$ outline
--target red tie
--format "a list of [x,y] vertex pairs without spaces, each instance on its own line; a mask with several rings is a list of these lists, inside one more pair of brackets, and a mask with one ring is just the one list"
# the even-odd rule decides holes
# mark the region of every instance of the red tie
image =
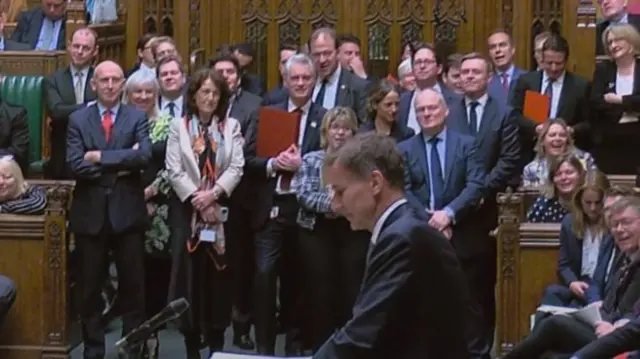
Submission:
[[104,131],[106,143],[110,141],[113,124],[113,118],[112,120],[111,110],[107,110],[103,113],[102,122],[102,126]]

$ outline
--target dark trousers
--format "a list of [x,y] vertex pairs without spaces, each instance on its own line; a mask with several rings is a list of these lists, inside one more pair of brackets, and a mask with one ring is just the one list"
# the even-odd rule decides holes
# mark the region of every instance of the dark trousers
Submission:
[[298,235],[298,227],[295,221],[297,210],[297,203],[294,195],[277,195],[274,199],[274,205],[278,207],[279,214],[277,218],[269,219],[264,227],[255,236],[255,251],[256,269],[254,281],[254,320],[257,349],[259,354],[273,355],[275,346],[276,328],[276,296],[278,275],[280,278],[280,291],[281,323],[287,335],[287,344],[299,339],[300,319],[297,313],[301,310],[299,292],[297,287],[299,272],[297,247]]
[[352,309],[359,292],[363,275],[370,236],[368,232],[359,231],[355,232],[350,229],[349,223],[345,218],[331,219],[326,219],[322,216],[318,216],[313,230],[301,229],[299,242],[300,254],[304,276],[303,282],[308,302],[310,344],[315,352],[332,334],[335,330],[343,326],[351,316]]
[[515,346],[511,352],[504,357],[504,359],[537,359],[541,357],[550,358],[570,358],[572,354],[591,342],[597,339],[594,329],[588,325],[569,316],[555,315],[545,319],[536,325],[530,335],[524,340]]
[[169,282],[171,271],[171,259],[167,257],[157,256],[146,254],[145,259],[145,302],[146,318],[149,319],[164,309],[167,305]]
[[566,286],[558,284],[552,284],[544,289],[541,304],[567,307],[580,308],[588,303],[583,299],[578,297]]
[[254,243],[255,233],[251,226],[247,224],[247,220],[253,217],[253,213],[241,205],[232,203],[227,224],[231,239],[227,243],[227,252],[229,260],[229,267],[232,284],[232,301],[233,307],[232,318],[234,325],[234,330],[241,332],[233,334],[248,334],[250,326],[250,319],[252,308],[252,296],[254,275],[255,271],[254,252]]
[[460,258],[461,265],[467,279],[471,302],[469,306],[468,334],[469,340],[468,344],[471,358],[481,358],[486,359],[490,358],[490,353],[494,338],[495,318],[495,291],[496,263],[495,252],[477,254],[469,258]]
[[4,318],[14,302],[16,297],[16,288],[14,283],[7,277],[0,275],[0,325]]
[[101,319],[104,305],[101,295],[102,288],[108,276],[109,252],[111,250],[118,274],[119,309],[122,314],[123,330],[123,336],[140,325],[144,319],[145,314],[143,233],[138,230],[122,233],[114,233],[109,223],[105,220],[105,227],[97,236],[90,236],[79,234],[75,235],[78,250],[80,254],[81,266],[81,290],[80,315],[82,324],[85,358],[103,358],[105,354],[105,333],[103,323]]
[[[171,224],[172,261],[169,288],[169,301],[184,297],[190,304],[189,310],[180,319],[180,330],[184,336],[188,352],[200,347],[201,335],[211,350],[221,350],[224,343],[224,331],[230,322],[231,304],[231,287],[228,268],[220,270],[216,267],[209,252],[208,243],[200,243],[197,249],[191,253],[187,252],[186,241],[191,235],[191,224],[192,206],[190,202],[183,203],[173,194],[170,199],[169,223]],[[226,244],[233,240],[229,236],[228,229],[225,224],[225,230]]]

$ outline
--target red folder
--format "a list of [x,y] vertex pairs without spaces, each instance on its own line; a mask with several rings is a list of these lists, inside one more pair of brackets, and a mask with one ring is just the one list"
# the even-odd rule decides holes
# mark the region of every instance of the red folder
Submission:
[[528,118],[532,120],[537,124],[544,123],[548,118],[551,104],[551,100],[549,96],[540,93],[532,90],[527,90],[525,93],[523,115]]
[[282,110],[276,109],[269,107],[262,107],[259,112],[259,119],[257,133],[257,155],[260,157],[275,157],[281,152],[285,150],[297,142],[299,127],[300,115],[296,113],[292,113]]

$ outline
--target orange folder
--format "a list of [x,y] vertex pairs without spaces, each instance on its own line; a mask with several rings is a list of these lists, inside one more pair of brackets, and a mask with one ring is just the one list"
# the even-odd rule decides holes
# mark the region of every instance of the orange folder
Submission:
[[296,113],[292,113],[282,110],[276,109],[269,107],[262,107],[259,112],[259,119],[257,133],[257,155],[260,157],[275,157],[281,152],[287,149],[293,144],[297,143],[299,129],[300,115]]
[[537,124],[544,123],[548,118],[551,104],[551,100],[549,96],[540,93],[532,90],[527,90],[525,93],[523,115],[528,118],[532,120]]

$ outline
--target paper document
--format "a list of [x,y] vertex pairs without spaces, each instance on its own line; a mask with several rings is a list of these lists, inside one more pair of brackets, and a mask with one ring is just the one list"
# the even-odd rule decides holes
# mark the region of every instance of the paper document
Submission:
[[595,326],[595,323],[602,320],[598,306],[591,304],[580,309],[548,305],[542,305],[536,309],[537,311],[550,313],[556,315],[556,314],[567,315],[572,317],[583,322],[592,326]]
[[[218,352],[213,354],[210,359],[261,359],[276,358],[280,358],[282,357],[268,356],[252,355],[240,354],[222,353]],[[289,357],[287,358],[294,359],[311,359],[312,357],[308,356],[310,357]]]

